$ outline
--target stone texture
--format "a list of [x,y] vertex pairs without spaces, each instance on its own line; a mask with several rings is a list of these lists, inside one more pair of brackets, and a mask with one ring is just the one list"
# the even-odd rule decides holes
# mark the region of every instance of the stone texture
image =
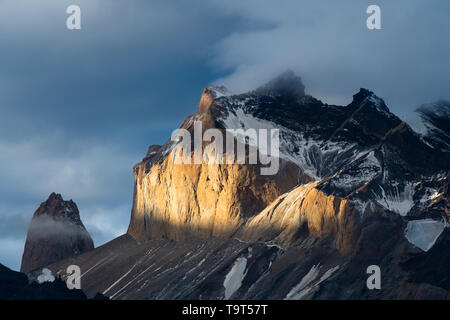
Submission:
[[343,253],[349,253],[353,250],[359,235],[359,216],[350,203],[345,199],[326,194],[315,188],[315,182],[300,186],[281,196],[259,214],[249,220],[238,233],[238,237],[250,241],[272,241],[286,247],[299,243],[309,237],[313,238],[330,236],[335,238],[335,246]]

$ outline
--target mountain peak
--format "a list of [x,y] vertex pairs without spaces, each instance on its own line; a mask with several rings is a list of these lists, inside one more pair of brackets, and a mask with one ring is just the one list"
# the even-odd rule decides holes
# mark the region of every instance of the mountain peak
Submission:
[[214,86],[210,85],[205,88],[205,91],[207,91],[214,95],[216,99],[217,98],[221,98],[220,97],[229,95],[232,93],[224,86]]
[[371,96],[375,94],[371,91],[365,88],[360,88],[359,92],[353,95],[353,102],[356,103],[360,103],[364,101],[364,99],[371,97]]
[[222,86],[216,86],[208,85],[203,91],[202,96],[200,100],[198,111],[200,113],[207,111],[212,104],[214,100],[224,96],[227,96],[231,94],[231,93],[226,87]]
[[61,194],[60,194],[53,192],[52,192],[49,197],[49,201],[50,199],[54,200],[58,200],[61,199],[62,201],[62,197]]
[[301,97],[305,95],[305,87],[303,83],[301,78],[295,74],[292,70],[287,70],[276,77],[264,85],[255,90],[257,94],[266,95],[276,95],[297,96]]
[[77,224],[81,223],[79,212],[77,205],[71,200],[65,201],[61,194],[53,192],[46,201],[42,203],[36,212],[35,211],[34,217],[47,215],[56,219],[60,219],[69,218],[73,222]]
[[33,215],[28,231],[22,261],[21,272],[27,272],[45,266],[63,259],[71,257],[95,248],[92,239],[82,223],[77,206],[72,200],[65,201],[61,195],[53,192],[46,201],[42,203]]
[[383,99],[374,94],[375,93],[365,88],[360,88],[360,91],[354,95],[353,94],[353,99],[352,104],[362,104],[364,101],[366,107],[370,107],[375,110],[388,116],[393,116]]

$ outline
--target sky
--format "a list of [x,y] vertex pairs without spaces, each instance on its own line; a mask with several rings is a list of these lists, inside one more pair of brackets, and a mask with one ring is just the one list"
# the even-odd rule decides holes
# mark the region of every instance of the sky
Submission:
[[[18,271],[29,222],[34,212],[52,192],[61,193],[66,200],[73,199],[79,207],[82,220],[98,246],[125,232],[130,218],[133,190],[132,166],[142,159],[149,145],[164,143],[185,118],[195,112],[203,88],[209,84],[223,84],[236,94],[255,88],[289,68],[302,78],[308,93],[330,104],[348,104],[360,87],[368,88],[384,99],[391,110],[414,127],[419,125],[414,110],[422,104],[442,99],[450,100],[450,39],[449,1],[402,0],[396,1],[373,0],[321,1],[208,0],[163,1],[145,0],[0,0],[0,263]],[[66,29],[67,7],[73,4],[81,7],[81,30]],[[381,9],[381,30],[368,30],[366,7],[376,3]]]

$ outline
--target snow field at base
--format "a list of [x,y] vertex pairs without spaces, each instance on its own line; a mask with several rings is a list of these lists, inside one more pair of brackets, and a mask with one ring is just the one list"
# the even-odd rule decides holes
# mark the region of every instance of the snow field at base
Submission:
[[244,279],[246,274],[245,271],[247,264],[247,259],[244,257],[239,257],[235,262],[233,266],[225,278],[223,285],[225,288],[225,295],[224,299],[228,299],[240,288],[242,284],[242,280]]
[[409,242],[422,250],[426,252],[433,247],[436,241],[447,226],[447,222],[442,222],[431,219],[424,219],[418,220],[409,221],[405,230],[405,237]]

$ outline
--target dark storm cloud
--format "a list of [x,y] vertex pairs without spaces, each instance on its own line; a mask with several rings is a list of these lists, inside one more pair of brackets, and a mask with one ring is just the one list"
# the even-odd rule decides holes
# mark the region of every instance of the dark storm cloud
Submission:
[[[84,223],[98,245],[125,231],[129,220],[133,188],[132,166],[141,159],[150,144],[163,143],[186,116],[194,112],[203,87],[216,80],[237,92],[253,88],[286,68],[291,68],[303,77],[308,92],[330,103],[347,103],[360,86],[370,88],[387,101],[390,109],[405,117],[421,104],[442,98],[449,100],[450,77],[449,2],[403,1],[290,1],[230,0],[226,1],[72,0],[3,0],[0,5],[0,262],[18,268],[28,223],[34,210],[54,191],[77,203]],[[382,10],[382,30],[368,31],[365,25],[367,16],[365,10],[369,4],[379,4]],[[72,4],[80,5],[82,13],[82,30],[70,31],[65,28],[66,8]]]
[[[214,77],[206,68],[202,62],[208,58],[208,46],[226,34],[223,25],[229,25],[229,18],[217,16],[212,8],[199,2],[155,1],[77,1],[82,9],[82,31],[68,31],[65,27],[66,7],[74,1],[25,1],[29,6],[18,6],[17,2],[7,1],[2,7],[0,22],[0,39],[5,45],[1,51],[0,102],[3,109],[18,115],[20,130],[16,130],[18,123],[13,123],[2,117],[2,132],[21,135],[26,131],[64,127],[64,132],[72,134],[94,133],[104,137],[105,130],[114,131],[120,119],[121,129],[131,125],[148,125],[149,121],[158,124],[162,122],[167,127],[173,124],[173,119],[181,121],[185,114],[185,110],[193,107],[198,99],[200,88]],[[170,110],[169,116],[161,110]]]
[[[132,166],[142,158],[149,144],[163,143],[187,115],[194,112],[203,87],[222,74],[215,72],[206,63],[210,55],[210,47],[234,28],[234,18],[222,14],[212,6],[200,1],[55,1],[7,1],[0,3],[0,207],[1,224],[0,228],[1,262],[13,267],[18,267],[29,220],[35,209],[54,191],[77,203],[83,220],[98,245],[124,232],[129,221],[133,188]],[[82,29],[78,31],[66,30],[66,8],[71,4],[80,4],[82,16]]]
[[[401,116],[405,116],[422,103],[450,97],[450,41],[448,36],[450,25],[448,17],[450,2],[404,1],[285,1],[281,2],[249,0],[244,2],[232,0],[220,2],[223,9],[260,23],[266,22],[267,28],[232,33],[224,39],[218,47],[214,59],[218,67],[225,66],[236,71],[217,81],[240,91],[246,90],[264,82],[282,69],[291,68],[303,77],[308,92],[332,103],[348,103],[352,95],[361,87],[367,87],[386,100],[390,108]],[[367,30],[366,25],[368,4],[378,4],[381,9],[382,30]]]

